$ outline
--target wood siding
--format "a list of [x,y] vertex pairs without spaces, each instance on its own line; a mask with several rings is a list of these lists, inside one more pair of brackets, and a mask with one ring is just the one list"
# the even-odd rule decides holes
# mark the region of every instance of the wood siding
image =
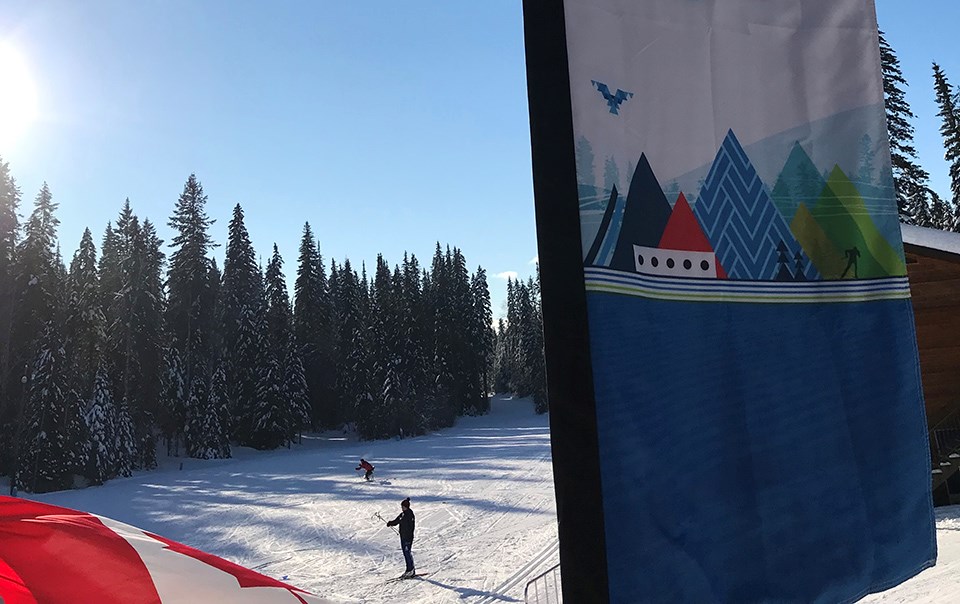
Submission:
[[928,426],[933,427],[960,407],[960,257],[905,245],[915,319]]

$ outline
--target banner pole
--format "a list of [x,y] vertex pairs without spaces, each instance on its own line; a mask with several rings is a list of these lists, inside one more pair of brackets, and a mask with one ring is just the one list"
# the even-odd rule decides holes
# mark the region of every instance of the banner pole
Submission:
[[595,403],[587,318],[570,91],[563,4],[561,0],[524,0],[523,7],[529,110],[542,301],[552,453],[557,504],[563,598],[566,602],[603,603],[610,601]]

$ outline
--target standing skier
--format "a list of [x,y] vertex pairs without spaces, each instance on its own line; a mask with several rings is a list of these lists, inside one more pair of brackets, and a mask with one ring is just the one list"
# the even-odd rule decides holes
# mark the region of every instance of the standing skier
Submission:
[[365,469],[365,474],[364,476],[365,480],[369,481],[374,471],[375,467],[361,457],[359,466],[354,469],[357,470]]
[[415,523],[415,516],[413,512],[410,508],[410,500],[408,496],[401,503],[402,512],[393,520],[386,523],[388,527],[399,525],[399,532],[402,552],[404,556],[406,564],[406,570],[401,576],[401,578],[409,578],[415,576],[415,568],[411,550],[414,537]]

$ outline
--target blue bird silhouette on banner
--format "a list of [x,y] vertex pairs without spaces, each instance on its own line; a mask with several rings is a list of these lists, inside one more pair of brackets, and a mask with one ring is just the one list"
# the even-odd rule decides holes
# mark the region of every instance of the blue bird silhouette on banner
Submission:
[[617,88],[617,92],[612,95],[607,84],[591,80],[592,84],[596,87],[608,104],[610,112],[615,115],[619,115],[619,107],[623,102],[633,96],[633,92],[626,92]]

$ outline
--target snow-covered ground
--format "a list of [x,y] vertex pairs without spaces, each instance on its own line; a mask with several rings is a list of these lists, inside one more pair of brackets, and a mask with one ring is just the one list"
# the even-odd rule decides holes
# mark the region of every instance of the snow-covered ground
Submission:
[[[536,416],[528,400],[494,399],[489,416],[460,419],[454,428],[402,441],[360,442],[333,434],[311,436],[295,449],[262,454],[241,448],[230,461],[166,460],[163,469],[93,488],[35,496],[39,500],[104,515],[218,555],[333,600],[348,603],[467,603],[522,602],[525,582],[558,562],[556,520],[547,416]],[[960,506],[937,509],[938,565],[895,589],[868,597],[862,602],[891,604],[960,602],[960,510]],[[376,512],[389,519],[399,513],[399,501],[409,496],[418,520],[413,552],[420,572],[431,573],[419,580],[385,583],[404,569],[397,536],[375,517]],[[354,469],[361,456],[376,464],[375,481],[366,484]]]
[[[557,530],[547,416],[536,416],[529,400],[494,399],[489,416],[459,419],[455,428],[404,440],[364,442],[328,435],[307,438],[296,450],[259,453],[239,449],[236,459],[211,461],[185,459],[165,462],[166,468],[86,489],[40,495],[34,499],[110,517],[215,554],[335,601],[372,603],[522,602],[526,580],[558,563]],[[402,498],[409,497],[418,522],[413,551],[418,572],[431,573],[419,580],[385,583],[405,570],[398,536],[374,515],[378,513],[388,520],[398,515]],[[375,480],[367,484],[354,469],[362,456],[376,466]]]

